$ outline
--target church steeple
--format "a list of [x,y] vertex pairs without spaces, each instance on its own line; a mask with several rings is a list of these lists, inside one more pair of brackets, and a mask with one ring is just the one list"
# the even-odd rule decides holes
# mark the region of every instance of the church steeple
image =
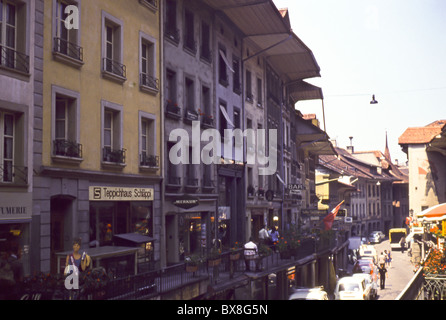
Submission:
[[388,145],[387,130],[386,133],[386,143],[385,147],[384,156],[385,156],[387,160],[391,161],[390,151],[389,150]]

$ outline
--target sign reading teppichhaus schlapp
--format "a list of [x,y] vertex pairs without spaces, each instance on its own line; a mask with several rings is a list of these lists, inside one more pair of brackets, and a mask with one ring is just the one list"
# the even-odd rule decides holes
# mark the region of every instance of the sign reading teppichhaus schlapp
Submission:
[[92,201],[154,201],[154,188],[141,188],[137,187],[133,188],[123,187],[94,186],[89,186],[89,200]]

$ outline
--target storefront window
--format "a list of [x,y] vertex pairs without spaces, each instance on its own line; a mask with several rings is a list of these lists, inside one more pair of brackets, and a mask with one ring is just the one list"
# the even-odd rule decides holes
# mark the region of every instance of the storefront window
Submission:
[[153,226],[152,211],[151,203],[147,202],[95,202],[90,205],[90,247],[112,245],[113,243],[113,236],[119,234],[130,233],[137,232],[149,236],[153,236],[152,224]]
[[[7,263],[14,264],[13,268],[15,271],[18,265],[21,270],[14,276],[23,277],[30,274],[29,249],[29,224],[25,223],[11,224],[8,223],[4,224],[0,224],[0,260],[2,265]],[[20,279],[14,279],[17,281]]]
[[188,214],[182,214],[179,218],[178,222],[179,226],[179,246],[180,260],[184,260],[185,255],[194,254],[203,254],[205,250],[206,244],[206,223],[203,221],[201,213],[192,213]]

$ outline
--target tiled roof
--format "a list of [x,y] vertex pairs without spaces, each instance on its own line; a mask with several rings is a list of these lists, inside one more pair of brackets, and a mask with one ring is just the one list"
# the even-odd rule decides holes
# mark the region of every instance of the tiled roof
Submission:
[[441,133],[443,128],[446,124],[446,120],[438,120],[424,127],[413,127],[409,128],[400,136],[398,140],[399,144],[419,144],[428,143],[432,141],[437,135]]

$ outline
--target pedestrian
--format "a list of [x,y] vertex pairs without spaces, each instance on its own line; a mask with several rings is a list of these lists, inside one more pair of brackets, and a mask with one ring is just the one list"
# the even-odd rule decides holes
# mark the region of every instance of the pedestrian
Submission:
[[387,250],[383,251],[385,252],[386,258],[386,265],[389,269],[391,266],[391,262],[392,260],[391,253],[390,249],[387,253]]
[[274,228],[274,231],[271,231],[270,234],[271,240],[273,244],[274,248],[275,251],[276,249],[276,245],[279,239],[279,235],[278,228],[276,225]]
[[385,256],[383,252],[381,252],[381,253],[378,260],[378,264],[381,265],[386,263],[386,261]]
[[249,240],[244,246],[244,253],[245,261],[246,271],[250,271],[250,264],[251,260],[256,260],[256,270],[258,267],[257,263],[258,253],[258,248],[256,244],[254,242],[252,237],[251,236]]
[[268,244],[267,243],[270,238],[267,229],[266,225],[264,225],[262,229],[259,232],[259,239],[260,243],[264,244]]
[[405,236],[401,237],[399,244],[400,244],[402,253],[404,253],[406,241],[405,242],[405,237],[403,237]]
[[387,272],[388,272],[385,266],[385,264],[380,264],[380,266],[378,268],[379,275],[380,281],[380,287],[381,289],[385,289],[385,281],[388,276]]

